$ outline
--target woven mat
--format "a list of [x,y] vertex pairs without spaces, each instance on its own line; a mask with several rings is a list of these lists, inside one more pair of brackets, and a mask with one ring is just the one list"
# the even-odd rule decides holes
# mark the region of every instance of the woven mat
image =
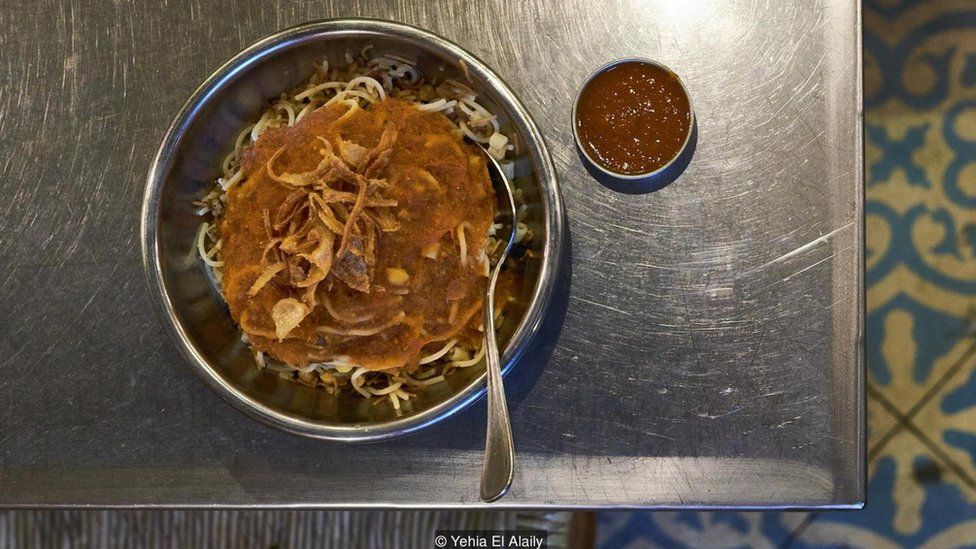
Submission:
[[0,511],[0,548],[147,547],[196,548],[223,547],[246,548],[353,548],[374,549],[431,548],[435,530],[480,530],[530,528],[549,530],[549,548],[560,549],[565,547],[570,513],[421,511]]

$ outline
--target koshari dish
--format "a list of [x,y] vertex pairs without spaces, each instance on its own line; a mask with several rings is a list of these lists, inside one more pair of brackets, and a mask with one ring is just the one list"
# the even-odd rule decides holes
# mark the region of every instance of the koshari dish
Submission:
[[413,104],[388,98],[367,110],[336,103],[311,113],[295,126],[267,131],[244,156],[244,182],[230,190],[219,232],[223,235],[224,294],[233,315],[254,347],[283,362],[303,367],[312,362],[346,362],[372,370],[416,367],[426,345],[461,337],[474,343],[480,339],[476,323],[469,322],[481,308],[488,268],[487,239],[494,213],[494,197],[483,158],[452,134],[453,126],[442,114],[419,111]]
[[[390,54],[369,58],[366,51],[340,69],[318,64],[309,81],[276,99],[255,123],[241,130],[222,166],[223,175],[198,205],[208,220],[201,224],[196,243],[198,252],[217,284],[259,367],[296,382],[333,392],[349,390],[376,403],[389,402],[399,416],[418,392],[438,385],[459,369],[479,365],[484,355],[481,312],[488,274],[502,242],[495,237],[495,198],[482,154],[471,142],[481,143],[511,176],[512,164],[504,158],[513,149],[494,115],[478,103],[476,92],[455,80],[431,83],[408,61]],[[498,326],[519,283],[532,233],[521,221],[523,204],[516,219],[516,253],[502,267],[493,308]],[[515,188],[516,204],[521,204],[521,190]]]
[[584,87],[577,102],[575,123],[580,145],[592,161],[613,173],[628,176],[650,174],[666,166],[681,152],[688,138],[692,120],[690,101],[678,77],[667,69],[647,62],[629,61],[614,65],[596,74]]

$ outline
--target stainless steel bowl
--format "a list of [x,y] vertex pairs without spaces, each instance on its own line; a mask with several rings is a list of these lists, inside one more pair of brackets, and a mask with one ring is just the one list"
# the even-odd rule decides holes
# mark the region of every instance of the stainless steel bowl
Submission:
[[445,39],[420,29],[385,20],[345,19],[309,23],[274,34],[249,47],[216,70],[190,97],[167,130],[149,171],[142,211],[142,246],[149,285],[169,333],[196,374],[212,389],[241,411],[272,426],[305,436],[344,441],[374,441],[411,433],[457,413],[485,394],[484,367],[467,368],[417,396],[411,413],[396,417],[390,405],[376,406],[351,395],[332,395],[291,382],[257,368],[216,288],[210,282],[194,250],[194,235],[201,221],[192,202],[202,197],[218,173],[220,161],[231,148],[236,133],[265,107],[268,101],[310,76],[313,62],[329,59],[331,63],[341,63],[346,54],[373,44],[372,55],[387,52],[411,58],[426,75],[464,80],[459,62],[463,60],[482,103],[498,115],[504,132],[514,137],[516,184],[524,189],[528,210],[527,223],[537,236],[531,246],[537,257],[528,259],[523,287],[513,310],[501,327],[504,371],[510,371],[541,324],[553,291],[562,238],[562,210],[554,168],[541,135],[519,100],[501,79],[476,57]]

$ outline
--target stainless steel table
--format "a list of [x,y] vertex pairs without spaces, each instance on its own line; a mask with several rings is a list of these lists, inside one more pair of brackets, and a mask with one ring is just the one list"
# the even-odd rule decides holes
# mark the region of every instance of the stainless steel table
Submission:
[[[0,495],[0,506],[477,506],[485,405],[415,436],[390,443],[350,446],[298,438],[254,423],[214,396],[189,372],[164,334],[148,297],[138,247],[138,210],[149,159],[176,109],[213,68],[242,47],[281,27],[312,19],[353,15],[387,18],[423,26],[458,42],[496,68],[525,102],[547,138],[559,172],[571,236],[558,302],[540,342],[508,381],[519,457],[514,488],[501,504],[513,506],[858,507],[864,499],[862,208],[859,9],[855,1],[760,2],[571,0],[275,2],[256,1],[87,2],[2,0],[0,8]],[[577,86],[596,65],[631,54],[655,58],[679,71],[690,89],[699,119],[698,149],[690,168],[676,183],[656,193],[634,196],[613,193],[584,174],[571,141],[570,108]]]

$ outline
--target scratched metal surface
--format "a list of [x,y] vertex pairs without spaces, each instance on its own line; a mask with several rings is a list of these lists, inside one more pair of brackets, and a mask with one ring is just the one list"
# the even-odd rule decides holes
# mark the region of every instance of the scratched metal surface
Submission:
[[[509,382],[519,460],[514,487],[503,503],[515,506],[856,506],[864,497],[861,337],[862,180],[861,175],[859,16],[856,2],[819,0],[806,2],[528,1],[520,2],[302,1],[32,2],[1,1],[0,16],[0,505],[381,506],[476,505],[483,439],[483,404],[426,432],[391,443],[349,447],[294,437],[257,424],[218,399],[191,375],[162,331],[146,291],[138,244],[139,206],[149,159],[177,107],[214,67],[247,44],[277,29],[306,20],[347,15],[389,18],[425,27],[460,43],[494,67],[523,99],[549,142],[561,182],[571,236],[571,268],[563,272],[563,297],[548,325],[547,342],[520,365]],[[656,194],[617,195],[586,176],[573,149],[569,113],[576,86],[593,68],[613,58],[634,55],[656,58],[680,72],[691,91],[699,119],[698,153],[680,180]]]

